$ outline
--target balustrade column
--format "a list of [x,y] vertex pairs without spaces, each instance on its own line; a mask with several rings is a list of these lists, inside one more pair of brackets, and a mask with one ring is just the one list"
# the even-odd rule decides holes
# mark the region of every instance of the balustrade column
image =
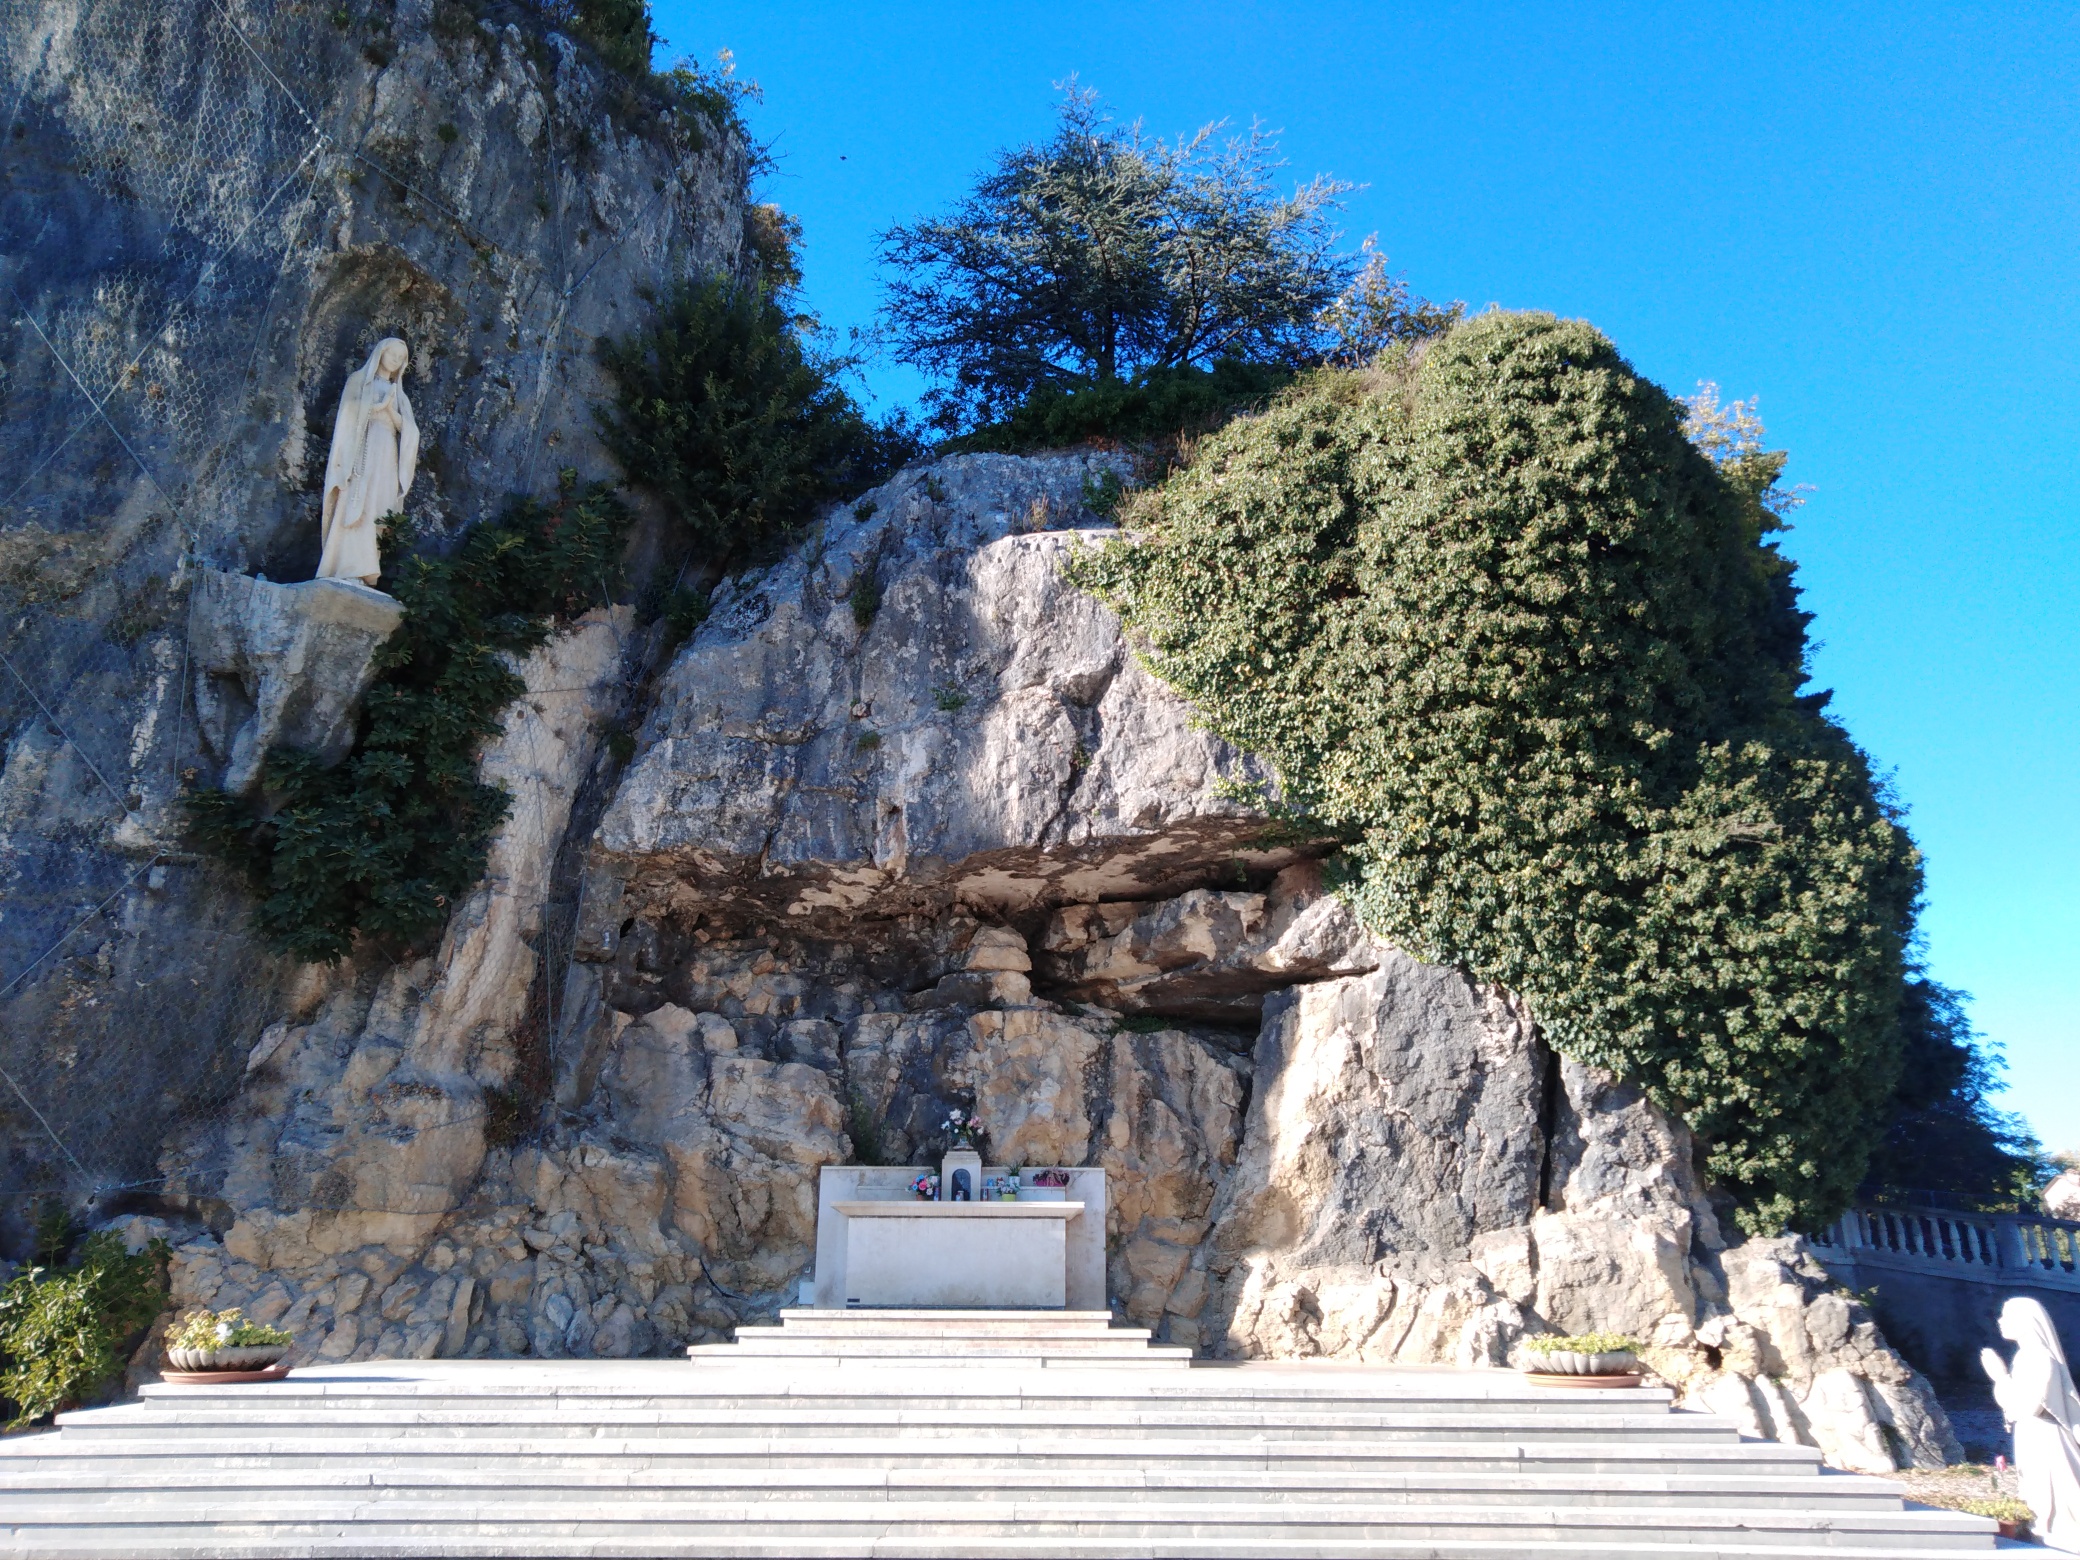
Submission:
[[1996,1224],[1998,1265],[2005,1269],[2020,1270],[2035,1266],[2028,1251],[2021,1222],[2013,1219],[2003,1219]]

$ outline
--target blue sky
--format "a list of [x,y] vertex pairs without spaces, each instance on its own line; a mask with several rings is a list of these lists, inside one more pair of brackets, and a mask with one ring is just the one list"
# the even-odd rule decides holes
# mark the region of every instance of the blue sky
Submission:
[[[1792,452],[1787,479],[1816,489],[1787,541],[1816,620],[1818,685],[1893,782],[1928,861],[1927,954],[1936,977],[1973,993],[1975,1022],[2008,1052],[2009,1094],[2051,1148],[2080,1149],[2080,425],[2080,9],[2070,6],[1616,6],[705,4],[652,0],[667,51],[708,59],[726,47],[765,93],[750,122],[778,161],[762,190],[804,221],[808,303],[835,329],[871,323],[877,300],[874,233],[958,198],[995,148],[1048,132],[1057,82],[1076,72],[1122,117],[1169,136],[1218,118],[1277,127],[1292,171],[1360,181],[1343,219],[1352,246],[1371,233],[1424,295],[1553,311],[1593,321],[1647,374],[1681,393],[1710,378],[1729,396],[1757,396],[1773,445]],[[910,400],[917,381],[888,365],[868,377],[885,400]]]

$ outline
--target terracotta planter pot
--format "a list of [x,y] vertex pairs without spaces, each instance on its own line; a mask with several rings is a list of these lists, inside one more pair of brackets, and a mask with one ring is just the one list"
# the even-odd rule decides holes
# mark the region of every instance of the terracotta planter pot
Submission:
[[168,1348],[166,1357],[168,1368],[184,1372],[234,1372],[263,1370],[278,1364],[288,1353],[288,1345],[251,1345],[203,1350],[187,1348]]
[[1626,1374],[1638,1370],[1637,1355],[1630,1350],[1589,1353],[1566,1350],[1557,1350],[1544,1353],[1526,1352],[1527,1369],[1535,1373],[1559,1375],[1602,1376]]

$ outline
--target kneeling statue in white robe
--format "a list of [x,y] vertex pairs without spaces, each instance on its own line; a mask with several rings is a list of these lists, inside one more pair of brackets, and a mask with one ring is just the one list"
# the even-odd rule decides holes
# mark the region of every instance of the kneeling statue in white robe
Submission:
[[378,341],[364,366],[350,374],[338,410],[325,474],[322,510],[322,553],[316,577],[353,579],[375,588],[380,574],[378,522],[401,509],[414,477],[420,439],[411,405],[400,383],[410,360],[406,344],[395,337]]
[[2044,1305],[2032,1299],[2017,1296],[2004,1303],[1998,1322],[2000,1334],[2018,1345],[2010,1365],[1993,1349],[1982,1350],[1981,1359],[2005,1418],[2013,1424],[2014,1459],[2022,1501],[2032,1509],[2036,1536],[2055,1548],[2080,1551],[2080,1443],[2076,1443],[2076,1424],[2080,1424],[2080,1402],[2057,1332]]

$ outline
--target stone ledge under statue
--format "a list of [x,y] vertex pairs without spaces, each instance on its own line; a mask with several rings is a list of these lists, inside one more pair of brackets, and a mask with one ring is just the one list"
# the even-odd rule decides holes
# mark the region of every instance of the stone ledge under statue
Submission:
[[[1052,1309],[1103,1311],[1108,1305],[1105,1288],[1106,1173],[1098,1168],[1068,1168],[1060,1200],[1041,1200],[1022,1192],[1020,1201],[919,1201],[910,1188],[920,1172],[917,1166],[825,1166],[820,1175],[815,1276],[803,1286],[810,1304],[819,1309],[895,1308]],[[1009,1172],[968,1154],[958,1166],[949,1154],[943,1184],[952,1184],[952,1169],[970,1169],[972,1184]]]
[[225,791],[247,796],[257,789],[268,749],[279,746],[305,750],[329,765],[345,757],[353,744],[360,703],[374,679],[377,653],[402,621],[403,607],[395,598],[344,579],[285,584],[204,568],[197,571],[188,629],[197,721],[204,748],[224,767],[220,783]]

